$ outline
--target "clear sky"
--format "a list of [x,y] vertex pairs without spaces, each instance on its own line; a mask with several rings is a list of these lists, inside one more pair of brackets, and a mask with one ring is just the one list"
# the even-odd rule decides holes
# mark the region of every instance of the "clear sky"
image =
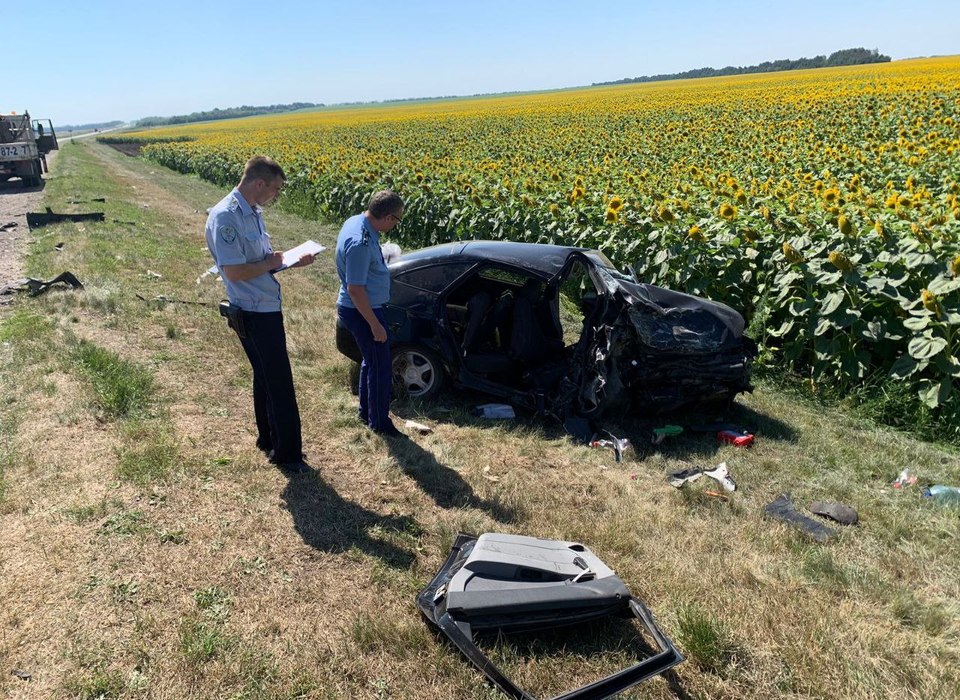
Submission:
[[15,2],[5,16],[2,112],[29,110],[33,116],[51,118],[55,124],[76,124],[172,115],[215,108],[296,102],[334,103],[570,87],[637,76],[813,56],[853,47],[875,48],[895,59],[960,53],[960,0],[814,0],[787,2],[747,0],[633,2],[512,0],[418,0],[337,2],[318,0],[90,0],[86,2]]

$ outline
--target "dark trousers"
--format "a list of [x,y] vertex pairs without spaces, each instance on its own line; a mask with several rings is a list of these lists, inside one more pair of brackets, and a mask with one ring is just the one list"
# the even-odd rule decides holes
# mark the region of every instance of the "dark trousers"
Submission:
[[242,311],[244,335],[240,340],[253,369],[253,390],[254,408],[258,432],[257,446],[265,452],[275,451],[271,460],[279,464],[294,462],[302,459],[301,425],[285,338],[282,312],[259,313]]
[[[392,390],[392,359],[389,334],[386,342],[376,342],[368,323],[358,310],[338,305],[338,314],[339,318],[355,339],[363,358],[360,369],[359,390],[359,417],[374,430],[381,431],[392,427],[392,422],[389,417],[389,408]],[[382,308],[374,308],[374,313],[386,330],[387,327],[385,315]]]

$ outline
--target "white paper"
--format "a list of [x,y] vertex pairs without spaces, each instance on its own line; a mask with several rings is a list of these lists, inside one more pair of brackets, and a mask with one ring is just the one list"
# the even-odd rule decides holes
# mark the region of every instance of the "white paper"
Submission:
[[324,251],[325,247],[312,240],[309,240],[283,253],[282,265],[276,271],[286,269],[296,263],[303,257],[311,254],[315,255]]

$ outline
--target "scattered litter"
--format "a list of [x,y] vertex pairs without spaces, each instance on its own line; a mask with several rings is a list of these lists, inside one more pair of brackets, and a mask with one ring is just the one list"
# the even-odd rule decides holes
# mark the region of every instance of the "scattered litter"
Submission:
[[638,476],[636,472],[631,472],[629,476],[630,479],[632,480],[636,480]]
[[698,468],[688,469],[672,472],[667,475],[667,479],[671,486],[677,488],[681,488],[684,484],[698,480],[703,474],[703,470]]
[[717,439],[723,442],[726,442],[738,447],[749,447],[754,441],[754,436],[746,431],[726,430],[717,431]]
[[15,676],[24,681],[30,681],[32,678],[32,674],[28,672],[18,668],[14,668],[10,673]]
[[894,489],[903,489],[915,485],[917,481],[917,476],[908,468],[904,468],[900,473],[897,478],[892,484]]
[[717,481],[726,491],[731,492],[736,491],[736,484],[729,475],[729,470],[726,462],[721,462],[718,466],[711,470],[705,470],[703,473],[707,476]]
[[105,221],[104,212],[97,212],[74,214],[55,213],[48,207],[45,213],[27,213],[27,221],[29,230],[50,224],[65,221]]
[[513,407],[507,404],[489,403],[477,406],[473,410],[473,415],[477,417],[486,418],[515,418],[515,413]]
[[58,242],[54,247],[54,249],[58,251],[58,252],[63,250],[64,246],[64,242]]
[[199,284],[206,278],[210,276],[218,274],[218,269],[217,265],[213,265],[207,269],[197,278],[196,283]]
[[419,432],[420,434],[425,435],[431,434],[433,430],[430,426],[411,420],[407,420],[404,427],[413,429]]
[[725,501],[729,501],[729,497],[720,492],[712,490],[707,489],[703,491],[703,494],[717,499]]
[[207,302],[186,300],[177,299],[165,295],[158,295],[150,299],[149,299],[138,293],[134,294],[140,301],[152,301],[164,303],[177,303],[190,305],[209,306],[215,305],[211,302]]
[[159,273],[148,269],[149,270],[146,270],[145,276],[151,277],[157,279],[163,278],[161,277],[163,276]]
[[818,542],[825,542],[831,537],[837,534],[837,531],[820,523],[815,520],[800,513],[795,507],[788,494],[783,494],[765,507],[765,512],[771,517],[799,528]]
[[812,513],[829,518],[843,525],[856,525],[859,519],[856,511],[850,506],[841,503],[818,501],[814,501],[809,505],[809,509]]
[[653,429],[652,444],[656,445],[660,444],[668,437],[674,437],[683,433],[683,427],[676,425],[667,425]]
[[955,506],[960,506],[960,487],[950,486],[939,484],[934,484],[929,487],[924,489],[922,493],[926,497],[930,498],[939,503]]
[[495,482],[499,482],[500,477],[496,476],[490,474],[490,466],[485,466],[482,471],[484,477],[490,481]]
[[618,463],[622,461],[624,452],[632,446],[628,438],[618,438],[607,431],[603,431],[611,439],[600,439],[595,435],[588,445],[593,448],[613,448],[615,455],[615,459]]
[[83,284],[70,272],[64,272],[53,279],[46,281],[29,278],[18,280],[0,289],[0,296],[14,293],[22,291],[26,291],[32,296],[38,296],[49,290],[53,285],[63,283],[74,289],[83,289]]
[[18,227],[18,222],[14,221],[11,221],[0,225],[0,231],[5,231],[14,228]]

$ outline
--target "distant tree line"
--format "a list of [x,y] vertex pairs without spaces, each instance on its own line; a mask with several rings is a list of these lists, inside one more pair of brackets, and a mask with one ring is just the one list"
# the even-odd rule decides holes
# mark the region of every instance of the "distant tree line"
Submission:
[[124,122],[118,120],[114,121],[76,125],[55,125],[55,131],[62,133],[74,131],[86,131],[101,130],[116,127],[122,125]]
[[887,62],[891,61],[890,57],[879,53],[877,49],[852,48],[837,51],[827,56],[819,55],[812,58],[786,59],[764,62],[758,65],[741,67],[728,66],[718,69],[706,67],[673,74],[664,74],[621,79],[616,81],[593,83],[594,86],[710,77],[742,74],[771,72]]
[[168,117],[148,117],[138,120],[134,125],[138,127],[146,127],[172,125],[203,121],[239,118],[267,114],[293,111],[301,109],[324,107],[322,103],[318,104],[302,102],[264,106],[250,106],[246,105],[238,107],[223,109],[217,108],[207,111],[196,112],[186,115],[180,115]]

